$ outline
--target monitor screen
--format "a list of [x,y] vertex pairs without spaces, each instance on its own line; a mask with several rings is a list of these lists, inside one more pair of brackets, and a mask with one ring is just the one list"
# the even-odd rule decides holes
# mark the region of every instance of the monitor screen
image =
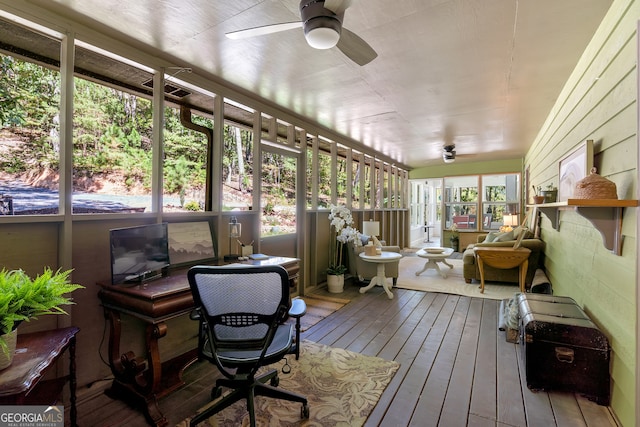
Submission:
[[169,252],[172,266],[179,266],[192,265],[210,261],[216,258],[210,226],[208,221],[198,221],[194,222],[168,223],[169,243]]
[[148,225],[115,229],[110,230],[112,284],[143,282],[153,279],[165,274],[170,264],[168,245],[168,231],[166,223]]

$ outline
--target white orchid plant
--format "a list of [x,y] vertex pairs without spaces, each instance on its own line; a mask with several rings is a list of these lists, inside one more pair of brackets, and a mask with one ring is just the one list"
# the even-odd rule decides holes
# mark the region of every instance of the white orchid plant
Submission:
[[450,240],[458,240],[459,236],[459,233],[457,225],[455,223],[451,225],[450,229],[451,233]]
[[329,217],[330,225],[335,232],[336,239],[331,241],[330,250],[330,264],[327,273],[333,275],[337,275],[344,274],[348,268],[342,264],[343,254],[343,250],[346,243],[353,242],[357,246],[361,244],[360,233],[357,229],[353,227],[354,224],[352,215],[349,209],[344,206],[339,206],[331,205],[331,211]]

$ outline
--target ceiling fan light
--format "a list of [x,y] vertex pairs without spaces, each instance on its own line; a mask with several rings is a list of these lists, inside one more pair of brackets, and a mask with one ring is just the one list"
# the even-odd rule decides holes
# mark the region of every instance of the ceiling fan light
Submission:
[[444,163],[453,163],[455,160],[455,151],[444,151],[443,154],[443,159]]
[[305,34],[306,40],[311,47],[318,49],[328,49],[333,47],[337,44],[340,37],[340,33],[333,28],[321,27],[309,29]]

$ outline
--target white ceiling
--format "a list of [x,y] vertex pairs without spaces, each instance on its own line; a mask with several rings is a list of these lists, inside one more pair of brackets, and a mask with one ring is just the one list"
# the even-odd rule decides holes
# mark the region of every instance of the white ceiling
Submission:
[[445,142],[455,142],[459,162],[518,158],[523,156],[538,132],[563,85],[611,4],[611,0],[355,0],[345,15],[344,26],[366,40],[379,54],[374,61],[362,67],[352,62],[336,48],[324,51],[311,48],[306,44],[301,28],[244,40],[230,40],[224,32],[300,19],[297,0],[31,0],[34,4],[101,31],[108,28],[111,36],[131,43],[140,42],[198,69],[202,69],[320,124],[361,142],[412,168],[442,163],[442,147]]

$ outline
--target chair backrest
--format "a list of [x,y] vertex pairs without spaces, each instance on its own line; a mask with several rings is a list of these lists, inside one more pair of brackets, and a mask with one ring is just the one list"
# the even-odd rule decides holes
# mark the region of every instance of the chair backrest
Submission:
[[208,333],[214,352],[227,349],[238,350],[263,350],[271,343],[276,328],[286,314],[289,301],[289,281],[287,271],[282,266],[194,266],[187,273],[195,304],[196,309],[208,326]]

